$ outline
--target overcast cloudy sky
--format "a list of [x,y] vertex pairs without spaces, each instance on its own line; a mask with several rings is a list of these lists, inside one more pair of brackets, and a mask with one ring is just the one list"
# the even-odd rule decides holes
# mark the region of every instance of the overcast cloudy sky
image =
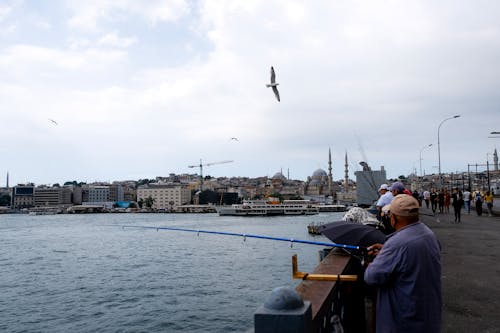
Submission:
[[[444,122],[440,130],[442,172],[467,170],[467,163],[487,163],[500,139],[488,138],[490,132],[500,130],[500,1],[352,1],[275,1],[91,0],[11,1],[1,0],[0,7],[0,186],[4,185],[5,174],[9,171],[11,184],[29,182],[45,184],[75,180],[91,182],[146,178],[177,173],[196,173],[187,165],[231,160],[235,162],[205,167],[203,173],[215,176],[271,176],[281,170],[292,178],[304,180],[318,168],[327,169],[328,148],[332,149],[335,180],[343,177],[345,151],[350,158],[350,178],[364,159],[376,170],[385,165],[389,178],[419,170],[419,158],[422,151],[422,168],[428,173],[438,173],[438,125],[445,119],[458,114],[462,117]],[[282,101],[278,103],[267,87],[270,65],[276,69]]]

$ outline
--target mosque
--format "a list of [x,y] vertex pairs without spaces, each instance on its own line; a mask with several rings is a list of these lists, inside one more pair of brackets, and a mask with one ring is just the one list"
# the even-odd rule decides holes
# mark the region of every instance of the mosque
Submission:
[[347,152],[345,156],[345,175],[343,184],[333,181],[332,172],[332,166],[331,149],[329,149],[328,160],[328,173],[324,170],[320,168],[314,171],[312,175],[307,180],[304,185],[304,199],[310,199],[319,202],[329,204],[338,203],[340,193],[344,193],[348,192],[349,185],[348,174]]

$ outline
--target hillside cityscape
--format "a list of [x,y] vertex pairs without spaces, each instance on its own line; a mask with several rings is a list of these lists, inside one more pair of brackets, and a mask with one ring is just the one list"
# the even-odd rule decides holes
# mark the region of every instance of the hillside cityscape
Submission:
[[286,200],[306,200],[319,204],[329,204],[369,206],[378,198],[378,188],[382,184],[400,181],[404,183],[408,190],[421,192],[433,188],[451,188],[470,189],[484,191],[490,190],[496,195],[500,195],[500,176],[497,152],[495,148],[493,164],[477,164],[468,166],[468,170],[463,172],[422,175],[418,175],[416,171],[407,176],[402,175],[395,179],[388,179],[384,167],[374,171],[366,162],[359,162],[363,170],[354,172],[354,180],[350,178],[346,153],[345,160],[344,179],[333,181],[331,155],[329,153],[328,170],[317,169],[305,181],[291,179],[285,176],[282,171],[277,172],[271,177],[266,176],[254,178],[242,177],[215,177],[192,174],[178,174],[172,173],[167,176],[159,176],[153,179],[125,180],[121,181],[84,183],[76,180],[48,185],[39,185],[32,183],[10,186],[7,172],[6,187],[0,187],[0,213],[33,212],[79,213],[90,212],[215,212],[214,206],[240,203],[245,199],[264,199],[270,197]]

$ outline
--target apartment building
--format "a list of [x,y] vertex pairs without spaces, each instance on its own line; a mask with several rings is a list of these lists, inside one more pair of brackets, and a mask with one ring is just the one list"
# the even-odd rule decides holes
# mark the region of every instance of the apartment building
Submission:
[[21,208],[28,208],[34,206],[34,193],[35,185],[25,185],[27,186],[21,185],[23,186],[14,186],[12,194],[12,207],[20,209]]
[[175,209],[179,206],[185,204],[189,204],[191,201],[191,192],[188,188],[177,185],[156,185],[151,184],[147,185],[141,186],[137,189],[137,201],[145,200],[149,197],[153,198],[154,202],[153,204],[153,208],[158,209]]
[[38,207],[45,206],[51,206],[70,205],[72,202],[72,192],[70,188],[64,187],[36,187],[34,190],[34,205]]

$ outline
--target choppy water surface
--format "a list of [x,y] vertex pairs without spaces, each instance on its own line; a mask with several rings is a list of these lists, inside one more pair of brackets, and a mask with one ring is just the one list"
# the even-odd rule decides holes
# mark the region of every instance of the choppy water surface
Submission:
[[299,270],[310,271],[318,264],[318,246],[294,244],[292,249],[289,243],[236,237],[179,232],[138,229],[123,229],[118,225],[167,226],[185,228],[213,230],[325,241],[324,237],[314,238],[307,233],[306,226],[312,222],[325,222],[339,219],[340,213],[311,216],[273,217],[220,217],[214,214],[116,214],[34,216],[20,215],[0,215],[0,331],[13,332],[241,332],[253,327],[253,314],[275,287],[282,286],[295,287],[300,281],[291,279],[291,256],[298,253]]

